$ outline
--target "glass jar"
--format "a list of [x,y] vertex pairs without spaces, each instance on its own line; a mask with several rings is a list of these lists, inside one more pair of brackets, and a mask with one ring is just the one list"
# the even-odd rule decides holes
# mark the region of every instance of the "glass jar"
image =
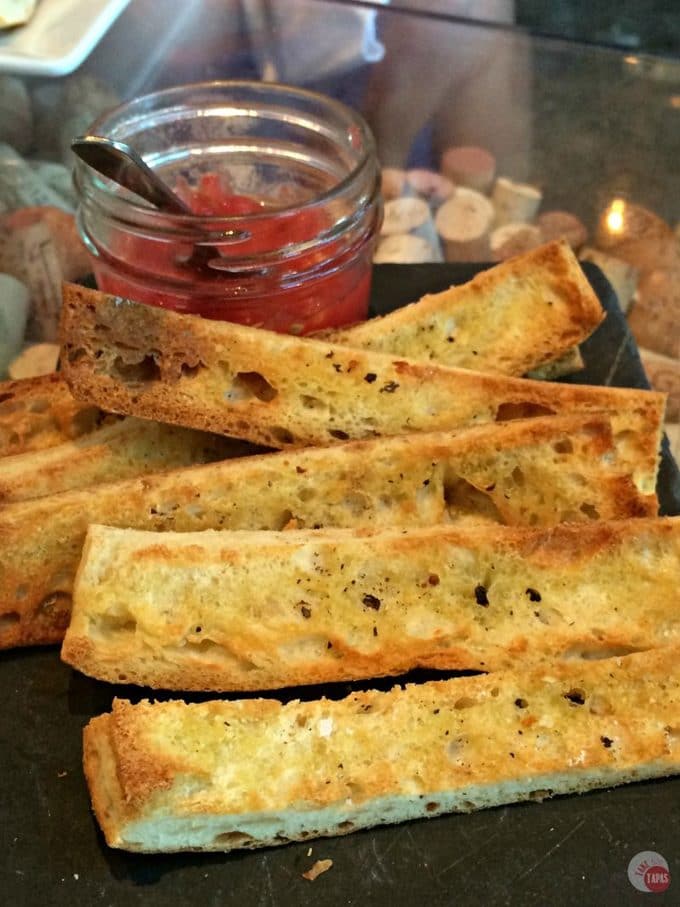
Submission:
[[140,97],[97,119],[89,133],[130,144],[190,206],[192,215],[163,214],[78,161],[74,175],[79,194],[78,227],[91,257],[97,284],[103,291],[175,310],[300,334],[359,321],[367,316],[374,242],[380,225],[379,171],[372,136],[362,117],[343,104],[322,95],[282,85],[255,82],[227,81],[188,85]]

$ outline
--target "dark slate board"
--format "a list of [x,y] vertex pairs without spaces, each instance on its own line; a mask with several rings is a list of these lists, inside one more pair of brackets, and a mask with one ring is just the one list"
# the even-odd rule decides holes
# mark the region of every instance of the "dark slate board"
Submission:
[[[100,904],[112,907],[185,905],[257,907],[408,905],[552,905],[638,904],[646,898],[631,887],[626,872],[629,860],[639,851],[654,850],[665,856],[675,878],[666,894],[648,895],[657,904],[677,904],[680,881],[680,779],[639,784],[608,791],[387,827],[343,837],[243,854],[139,856],[107,849],[92,817],[81,769],[81,728],[92,716],[110,708],[113,694],[137,700],[153,693],[129,687],[112,687],[78,675],[60,663],[56,648],[0,652],[0,674],[3,692],[0,715],[0,903],[17,907],[68,907]],[[635,347],[609,286],[595,268],[588,275],[608,311],[607,319],[585,347],[586,368],[577,381],[641,387],[647,386]],[[470,277],[479,267],[431,265],[427,266],[382,266],[376,269],[373,311],[381,312]],[[680,482],[677,468],[666,451],[659,490],[667,513],[680,513]],[[312,884],[299,875],[318,858],[332,858],[334,867]],[[313,698],[322,692],[335,698],[372,683],[305,689],[302,698]]]

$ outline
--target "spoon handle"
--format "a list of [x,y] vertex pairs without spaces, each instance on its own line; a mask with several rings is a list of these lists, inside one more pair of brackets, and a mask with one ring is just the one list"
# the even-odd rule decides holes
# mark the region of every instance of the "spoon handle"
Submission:
[[148,201],[160,210],[175,214],[192,215],[192,211],[154,172],[132,148],[124,143],[97,136],[88,135],[75,138],[70,145],[77,156],[96,171]]

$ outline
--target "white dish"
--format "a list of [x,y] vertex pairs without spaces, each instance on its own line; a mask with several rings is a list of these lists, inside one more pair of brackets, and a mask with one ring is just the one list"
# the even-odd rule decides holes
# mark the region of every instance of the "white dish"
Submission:
[[35,13],[26,25],[0,32],[0,71],[26,75],[53,76],[63,76],[73,71],[82,63],[131,0],[39,0]]

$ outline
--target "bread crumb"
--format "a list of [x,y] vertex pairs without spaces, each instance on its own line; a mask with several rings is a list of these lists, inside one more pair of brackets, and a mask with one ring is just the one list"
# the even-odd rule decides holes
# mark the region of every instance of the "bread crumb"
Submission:
[[61,779],[62,778],[67,776],[68,774],[69,773],[65,770],[63,771],[58,771],[57,773],[57,777]]
[[318,732],[320,737],[328,737],[331,735],[333,728],[333,718],[322,718],[318,723]]
[[309,857],[312,855],[313,849],[312,847],[309,847],[307,854],[307,857]]
[[302,877],[311,881],[315,880],[317,877],[326,872],[333,866],[333,861],[330,859],[324,859],[322,860],[318,860],[313,864],[311,868],[302,874]]

